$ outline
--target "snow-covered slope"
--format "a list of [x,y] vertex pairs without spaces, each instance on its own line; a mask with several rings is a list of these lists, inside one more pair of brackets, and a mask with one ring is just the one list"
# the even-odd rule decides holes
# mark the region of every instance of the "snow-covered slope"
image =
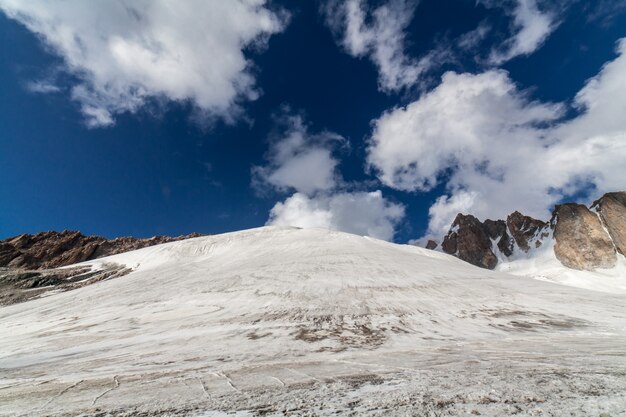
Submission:
[[612,268],[600,269],[593,271],[581,271],[565,267],[557,258],[554,251],[554,239],[551,234],[543,240],[542,245],[538,248],[532,248],[528,253],[518,252],[514,256],[507,258],[497,250],[497,255],[501,260],[497,265],[496,270],[520,276],[528,277],[580,288],[609,293],[626,295],[626,258],[618,252],[616,265]]
[[467,415],[474,411],[487,415],[504,415],[518,408],[529,413],[538,410],[567,410],[591,413],[626,411],[626,298],[479,269],[443,253],[336,232],[271,227],[169,243],[88,262],[96,267],[105,263],[125,264],[135,270],[127,276],[0,309],[0,415],[92,412],[96,410],[199,415],[225,415],[206,410],[243,411],[238,415],[324,415],[351,411],[361,415],[405,415],[445,411],[449,415]]

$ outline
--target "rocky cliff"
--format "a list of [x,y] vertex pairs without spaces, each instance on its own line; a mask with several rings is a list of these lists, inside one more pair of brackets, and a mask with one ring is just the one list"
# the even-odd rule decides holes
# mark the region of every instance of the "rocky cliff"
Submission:
[[617,252],[626,256],[626,192],[607,193],[600,199],[593,203],[592,208],[596,210],[599,215],[602,222],[612,240]]
[[434,240],[428,242],[427,247],[445,252],[480,267],[493,269],[500,263],[523,256],[529,256],[548,241],[553,244],[554,255],[566,267],[579,270],[594,270],[600,268],[611,268],[616,264],[618,253],[622,255],[626,254],[626,192],[616,192],[606,194],[592,204],[591,208],[575,203],[556,205],[549,223],[526,216],[516,211],[503,220],[486,220],[482,222],[474,216],[463,214],[458,214],[440,247]]
[[202,236],[198,234],[176,237],[156,236],[148,239],[143,239],[128,237],[124,237],[108,240],[99,236],[86,236],[76,231],[67,231],[59,232],[51,231],[34,234],[24,234],[0,241],[0,267],[16,269],[25,269],[34,270],[60,267],[154,245],[188,238]]
[[569,268],[581,270],[594,270],[598,268],[610,268],[614,266],[617,260],[615,248],[609,235],[603,226],[599,216],[582,204],[569,203],[556,206],[553,215],[552,226],[554,230],[554,253],[563,265]]

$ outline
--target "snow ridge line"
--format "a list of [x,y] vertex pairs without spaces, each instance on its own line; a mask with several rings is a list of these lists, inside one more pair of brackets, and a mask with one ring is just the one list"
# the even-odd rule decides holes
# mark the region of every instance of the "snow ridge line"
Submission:
[[73,388],[85,381],[81,380],[65,388],[61,391],[55,396],[48,400],[43,406],[42,406],[38,408],[44,408],[54,401],[56,399],[60,397],[68,391]]
[[211,396],[206,388],[205,384],[204,383],[201,378],[196,378],[200,384],[205,395],[208,399],[211,399]]
[[232,380],[225,374],[221,372],[214,372],[213,374],[219,377],[225,378],[228,384],[233,390],[238,392],[241,393],[241,390],[235,386]]
[[269,377],[279,382],[282,386],[283,387],[287,386],[286,385],[280,378],[272,376]]
[[93,403],[92,401],[92,406],[94,406],[98,400],[99,399],[103,397],[106,394],[114,390],[120,386],[120,384],[117,375],[113,377],[114,385],[113,387],[106,390],[102,393],[94,398]]

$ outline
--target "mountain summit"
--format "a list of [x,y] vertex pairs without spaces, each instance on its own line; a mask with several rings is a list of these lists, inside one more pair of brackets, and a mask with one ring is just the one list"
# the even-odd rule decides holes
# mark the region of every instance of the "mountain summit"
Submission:
[[549,221],[541,221],[522,214],[517,211],[508,216],[506,220],[486,220],[482,222],[472,215],[458,214],[449,231],[440,244],[430,240],[426,246],[430,249],[439,249],[474,265],[489,269],[504,268],[506,264],[523,259],[530,259],[551,252],[561,265],[567,268],[580,271],[592,271],[615,268],[623,259],[626,249],[626,192],[615,192],[606,194],[592,204],[589,208],[584,205],[573,203],[557,204]]

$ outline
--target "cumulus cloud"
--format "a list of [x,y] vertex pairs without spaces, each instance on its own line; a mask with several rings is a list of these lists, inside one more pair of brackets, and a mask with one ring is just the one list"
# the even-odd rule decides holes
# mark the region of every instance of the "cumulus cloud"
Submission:
[[590,189],[600,192],[623,189],[626,184],[626,105],[626,39],[619,42],[619,57],[605,65],[598,75],[586,83],[573,101],[579,115],[569,119],[564,118],[567,105],[560,103],[545,103],[530,100],[527,92],[520,91],[504,71],[494,70],[475,75],[450,72],[444,75],[440,86],[406,107],[388,111],[375,121],[368,149],[368,162],[385,185],[407,191],[427,191],[442,182],[446,184],[448,194],[437,201],[430,209],[429,234],[438,235],[450,224],[458,211],[471,212],[482,218],[502,218],[516,209],[540,218],[546,218],[552,206],[566,196]]
[[268,164],[264,166],[257,166],[252,168],[253,184],[258,190],[268,186],[283,192],[295,191],[310,195],[320,191],[329,191],[335,188],[340,180],[337,168],[339,161],[333,154],[335,148],[347,146],[347,141],[336,133],[325,131],[314,134],[309,132],[302,116],[298,115],[285,115],[278,119],[279,127],[270,139],[270,149],[267,155]]
[[368,57],[377,67],[379,74],[379,88],[385,92],[395,91],[414,85],[422,74],[429,69],[435,56],[445,53],[441,50],[437,50],[418,60],[408,57],[405,53],[405,32],[411,21],[418,3],[417,0],[391,0],[372,10],[364,0],[349,0],[345,1],[329,0],[323,9],[327,24],[338,38],[340,43],[347,53],[355,57]]
[[385,240],[392,240],[396,225],[404,218],[404,209],[402,205],[389,202],[382,195],[381,190],[372,192],[342,192],[330,195],[318,195],[312,198],[300,193],[296,193],[282,202],[277,203],[271,211],[267,225],[288,225],[306,228],[316,227],[337,230],[360,235],[364,235]]
[[[540,10],[536,0],[516,0],[516,5],[510,12],[513,17],[514,35],[507,39],[502,46],[493,50],[489,58],[490,62],[497,65],[501,64],[515,57],[529,55],[541,47],[548,37],[557,27],[556,15],[548,11]],[[503,5],[499,2],[494,4]],[[485,2],[489,4],[493,2]]]
[[460,190],[451,196],[445,195],[440,196],[429,209],[429,230],[431,237],[436,237],[444,236],[448,231],[450,227],[451,221],[458,213],[467,213],[473,208],[477,196],[477,192],[469,192]]
[[259,191],[264,191],[268,188],[286,195],[292,193],[281,202],[276,203],[269,213],[268,225],[287,225],[306,228],[314,227],[331,229],[389,240],[393,239],[396,225],[404,218],[404,206],[386,200],[380,191],[368,192],[351,190],[355,184],[350,185],[344,181],[338,168],[340,163],[339,152],[349,148],[348,140],[337,134],[327,131],[312,133],[301,115],[291,114],[287,108],[287,112],[276,119],[277,126],[269,141],[269,150],[267,154],[267,165],[252,167],[253,186]]
[[237,117],[241,100],[251,100],[257,97],[251,65],[243,50],[263,46],[270,35],[282,31],[287,18],[284,14],[270,11],[263,0],[195,0],[180,2],[165,0],[106,1],[96,2],[80,1],[76,2],[33,0],[0,0],[0,9],[9,17],[17,20],[39,36],[51,51],[63,58],[65,68],[77,81],[71,92],[71,97],[79,103],[89,126],[95,127],[113,125],[115,115],[127,112],[134,113],[153,98],[190,103],[205,116],[230,121]]

